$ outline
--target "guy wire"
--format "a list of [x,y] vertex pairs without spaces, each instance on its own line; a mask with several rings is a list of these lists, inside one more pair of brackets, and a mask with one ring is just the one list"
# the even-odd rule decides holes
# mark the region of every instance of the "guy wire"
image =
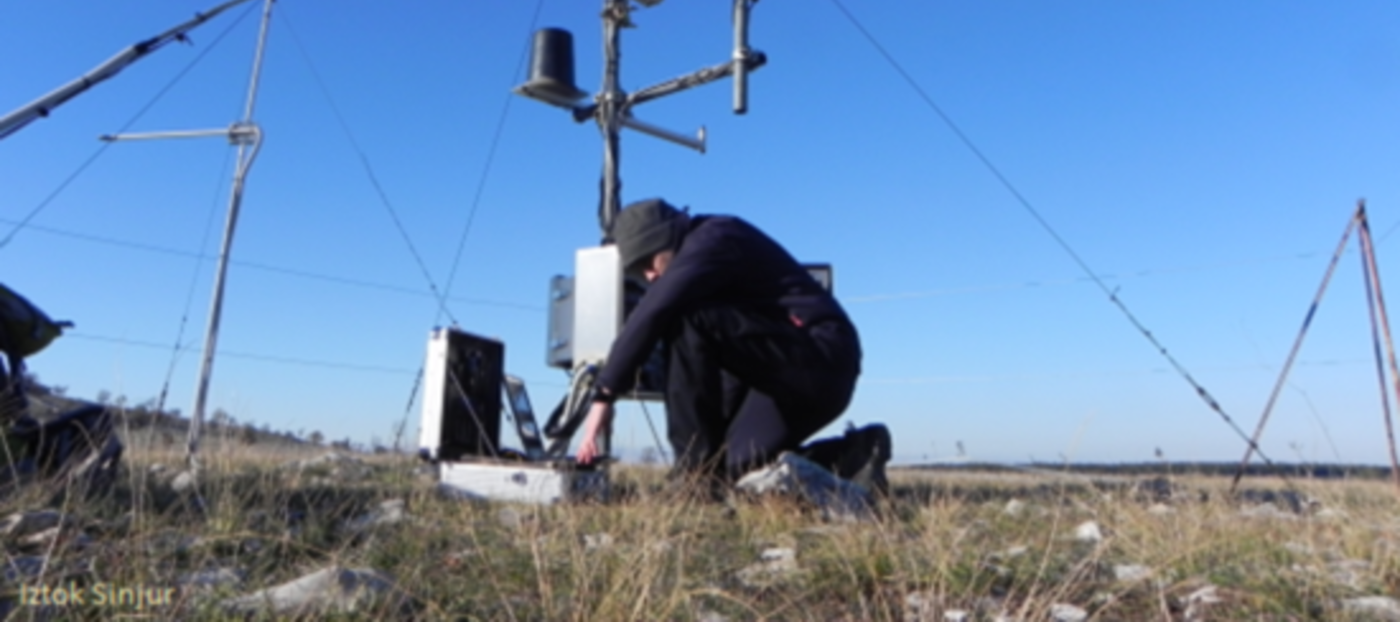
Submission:
[[1219,415],[1250,447],[1268,466],[1275,466],[1272,460],[1268,458],[1223,409],[1215,398],[1200,384],[1189,373],[1141,323],[1117,296],[1117,290],[1110,290],[1107,285],[1087,264],[1007,178],[927,93],[888,51],[855,17],[839,0],[831,0],[838,9],[931,109],[1016,200],[1042,227],[1119,309],[1133,325],[1190,385],[1209,407]]

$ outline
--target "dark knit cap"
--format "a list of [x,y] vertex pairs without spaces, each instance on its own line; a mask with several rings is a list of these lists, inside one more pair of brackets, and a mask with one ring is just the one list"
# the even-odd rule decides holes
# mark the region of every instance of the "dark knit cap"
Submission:
[[634,273],[646,267],[641,264],[659,252],[678,247],[689,220],[687,215],[661,199],[655,198],[632,203],[618,213],[612,227],[612,236],[618,247],[621,264],[625,272]]

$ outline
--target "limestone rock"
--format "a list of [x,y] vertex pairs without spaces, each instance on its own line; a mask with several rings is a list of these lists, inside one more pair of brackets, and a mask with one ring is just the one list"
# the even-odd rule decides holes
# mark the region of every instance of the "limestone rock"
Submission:
[[369,611],[379,601],[390,598],[394,590],[393,579],[373,569],[352,569],[333,566],[320,570],[287,583],[250,594],[222,601],[222,606],[232,613],[253,614],[264,611],[279,615],[299,614],[352,613]]
[[1083,609],[1073,605],[1061,603],[1057,603],[1051,605],[1050,612],[1050,618],[1055,622],[1084,622],[1088,617],[1088,613]]
[[583,539],[585,550],[591,551],[606,548],[612,546],[614,542],[613,535],[606,533],[598,533],[596,534],[587,534],[583,535]]
[[1156,503],[1149,507],[1147,511],[1150,514],[1156,516],[1167,516],[1175,513],[1175,509],[1170,506],[1163,503]]
[[39,532],[45,531],[58,526],[71,524],[72,520],[64,514],[54,510],[41,510],[28,512],[18,512],[11,515],[0,523],[0,537],[8,539],[18,539]]
[[1203,622],[1207,621],[1206,611],[1210,605],[1217,604],[1222,600],[1217,594],[1217,585],[1206,585],[1194,591],[1184,599],[1186,607],[1183,616],[1183,622]]
[[1400,602],[1393,597],[1381,596],[1369,596],[1342,600],[1342,607],[1345,612],[1353,615],[1362,616],[1366,619],[1389,621],[1400,621]]
[[1075,527],[1074,539],[1081,542],[1096,543],[1101,542],[1103,538],[1102,530],[1095,521],[1087,521]]
[[747,474],[736,483],[735,488],[742,492],[757,495],[779,494],[796,496],[818,507],[824,518],[831,520],[854,521],[873,519],[874,500],[870,492],[861,486],[837,477],[829,471],[794,453],[784,451],[773,464]]
[[1024,513],[1026,507],[1026,503],[1018,499],[1010,499],[1003,508],[1003,514],[1012,517],[1017,517]]
[[742,569],[737,573],[737,579],[742,585],[752,588],[764,587],[785,581],[797,573],[798,567],[794,550],[790,548],[771,548],[763,551],[759,562]]
[[911,592],[905,596],[904,605],[903,622],[936,622],[935,613],[941,606],[941,602],[933,593],[923,592]]
[[182,471],[172,479],[170,486],[172,490],[177,493],[182,494],[194,492],[198,480],[192,471]]
[[1115,565],[1113,568],[1115,579],[1120,582],[1139,582],[1151,577],[1153,573],[1152,569],[1143,565],[1128,564],[1124,565]]

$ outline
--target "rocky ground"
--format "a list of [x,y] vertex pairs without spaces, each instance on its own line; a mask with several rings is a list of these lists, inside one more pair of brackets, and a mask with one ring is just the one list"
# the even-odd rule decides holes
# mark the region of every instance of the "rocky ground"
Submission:
[[24,491],[4,498],[0,535],[5,551],[0,611],[11,619],[111,619],[119,615],[172,620],[271,618],[510,620],[1037,620],[1400,620],[1400,508],[1394,489],[1378,482],[1254,482],[1244,495],[1228,496],[1220,479],[893,473],[893,497],[875,514],[832,513],[796,498],[772,497],[703,504],[660,491],[659,471],[632,467],[615,472],[615,493],[610,503],[543,507],[462,502],[437,494],[431,469],[405,458],[319,451],[294,458],[244,449],[215,453],[197,478],[156,454],[131,455],[118,488],[93,498],[78,498],[57,487]]

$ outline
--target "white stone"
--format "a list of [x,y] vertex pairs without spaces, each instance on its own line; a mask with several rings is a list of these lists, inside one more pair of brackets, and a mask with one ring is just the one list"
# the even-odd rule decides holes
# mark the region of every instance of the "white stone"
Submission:
[[792,495],[818,506],[824,518],[831,520],[854,521],[873,519],[873,498],[870,492],[858,485],[837,477],[829,471],[794,453],[784,451],[773,464],[744,475],[734,486],[738,491],[756,495]]
[[1348,613],[1364,615],[1376,620],[1395,621],[1400,621],[1400,602],[1391,597],[1381,596],[1369,596],[1342,600],[1343,610]]
[[1147,512],[1155,516],[1167,516],[1175,513],[1175,509],[1168,505],[1161,503],[1156,503],[1149,507]]
[[730,622],[729,618],[717,612],[710,610],[705,610],[698,613],[697,618],[697,622]]
[[1003,514],[1013,517],[1020,516],[1024,511],[1026,507],[1026,503],[1018,499],[1010,499],[1003,508]]
[[61,525],[20,538],[19,543],[20,547],[30,550],[58,546],[71,550],[81,549],[91,544],[91,539],[85,534]]
[[1220,598],[1217,594],[1217,585],[1207,585],[1194,591],[1185,598],[1186,608],[1183,617],[1183,622],[1205,622],[1207,618],[1204,611],[1211,605],[1221,602]]
[[595,534],[585,534],[583,538],[585,549],[590,551],[609,547],[613,545],[614,539],[611,534],[605,533],[599,533]]
[[1001,558],[1010,559],[1018,557],[1026,554],[1030,549],[1024,545],[1015,545],[998,554]]
[[1113,569],[1115,578],[1118,582],[1138,582],[1146,579],[1152,576],[1153,572],[1151,568],[1143,565],[1128,564],[1126,565],[1115,565]]
[[58,526],[72,523],[70,518],[57,511],[51,510],[42,510],[29,512],[19,512],[11,515],[0,523],[0,536],[7,538],[21,538],[39,532],[45,531]]
[[1263,519],[1286,520],[1296,520],[1298,516],[1281,510],[1276,505],[1270,502],[1266,502],[1251,507],[1245,508],[1240,511],[1240,516],[1248,518]]
[[1076,526],[1074,534],[1074,538],[1079,541],[1096,543],[1103,540],[1103,534],[1098,524],[1093,521],[1088,521]]
[[1335,583],[1359,591],[1363,589],[1365,582],[1365,577],[1371,567],[1370,562],[1364,560],[1345,559],[1328,564],[1328,576]]
[[1083,609],[1073,605],[1062,603],[1054,603],[1050,609],[1050,617],[1055,622],[1084,622],[1088,617],[1088,613]]
[[248,614],[266,610],[279,615],[335,612],[344,613],[364,611],[375,599],[393,590],[392,578],[371,569],[351,569],[331,566],[284,584],[243,596],[225,600],[221,604],[230,611]]
[[181,471],[171,482],[171,489],[177,493],[184,493],[193,489],[197,482],[196,476],[190,471]]
[[967,611],[954,609],[945,611],[943,615],[943,620],[946,622],[967,622],[971,616]]
[[1342,510],[1326,507],[1316,511],[1313,515],[1315,519],[1327,521],[1342,521],[1350,518],[1349,514]]
[[933,595],[926,592],[911,592],[905,596],[903,622],[935,622],[934,612],[940,607],[940,601]]
[[794,549],[788,548],[768,548],[761,553],[759,562],[744,568],[737,572],[737,577],[740,583],[748,587],[764,587],[785,580],[798,571]]

